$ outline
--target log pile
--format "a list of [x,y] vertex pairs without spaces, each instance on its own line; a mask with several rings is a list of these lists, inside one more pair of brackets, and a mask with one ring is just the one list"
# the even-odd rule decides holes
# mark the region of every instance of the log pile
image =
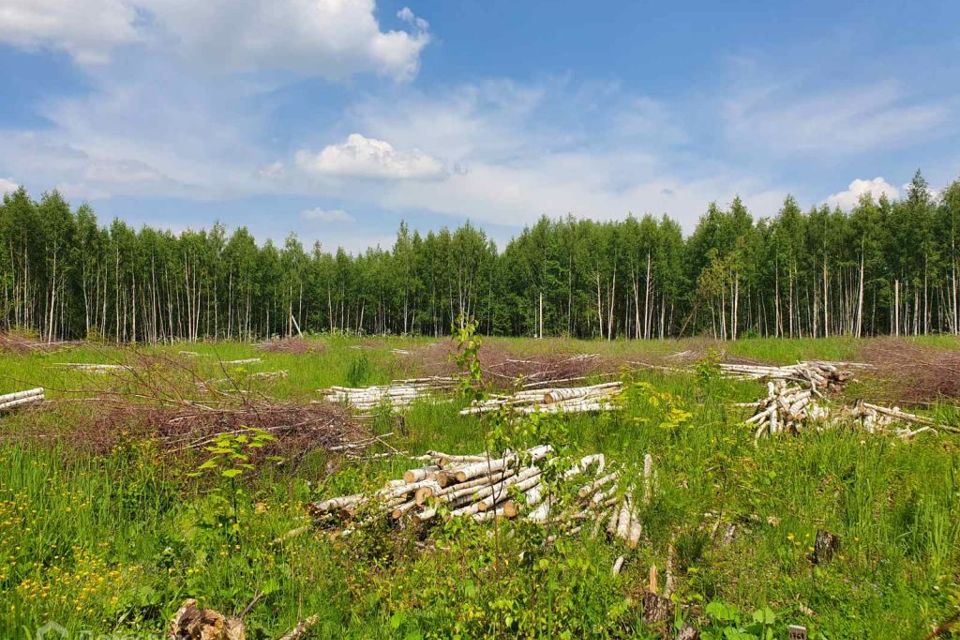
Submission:
[[43,402],[45,398],[44,393],[44,388],[36,388],[4,395],[0,395],[0,413],[6,412],[29,405]]
[[250,364],[254,364],[261,363],[262,359],[258,357],[251,358],[246,358],[227,361],[222,362],[225,365],[231,365],[240,366]]
[[615,400],[622,390],[622,383],[618,381],[588,386],[545,389],[525,389],[514,394],[494,396],[474,403],[460,412],[461,415],[481,414],[506,409],[517,413],[526,414],[538,412],[547,413],[568,413],[610,411],[619,407]]
[[[620,539],[632,548],[638,544],[642,531],[637,505],[649,502],[653,489],[652,456],[645,457],[642,487],[635,500],[633,487],[625,486],[619,473],[607,471],[603,454],[588,455],[554,477],[555,483],[548,487],[547,472],[556,461],[550,445],[540,445],[519,453],[507,452],[498,458],[485,455],[456,455],[433,451],[419,458],[425,465],[407,470],[401,479],[391,480],[377,491],[336,497],[307,505],[317,526],[334,530],[337,536],[349,536],[358,528],[383,520],[424,523],[444,518],[469,518],[480,523],[500,518],[524,518],[533,523],[557,525],[558,533],[575,534],[589,526],[594,537],[604,528],[610,536]],[[560,491],[570,499],[561,501]]]
[[772,380],[791,381],[807,386],[814,392],[839,390],[854,376],[848,368],[868,366],[857,363],[845,363],[821,361],[803,361],[796,364],[779,367],[753,364],[721,363],[719,366],[724,376],[737,379],[758,380]]
[[797,385],[788,385],[784,379],[778,379],[767,382],[768,395],[754,403],[744,403],[737,406],[755,407],[755,413],[744,422],[756,426],[755,440],[764,435],[773,435],[785,431],[796,434],[810,417],[822,417],[823,409],[813,401],[813,387],[805,389]]
[[71,369],[96,373],[107,373],[113,371],[126,370],[130,368],[126,365],[116,364],[84,363],[69,363],[58,363],[59,366]]
[[[893,426],[893,433],[904,440],[909,439],[921,433],[927,432],[938,433],[942,431],[954,433],[960,433],[960,428],[942,424],[926,417],[903,411],[898,407],[886,407],[859,400],[851,407],[846,407],[843,413],[847,416],[859,421],[860,425],[870,433],[887,432]],[[917,425],[917,429],[911,429],[909,425]]]
[[[807,388],[797,385],[789,385],[782,379],[768,381],[768,392],[766,397],[752,403],[741,403],[735,406],[755,408],[755,413],[744,422],[755,428],[755,439],[787,431],[794,434],[811,425],[820,430],[854,424],[873,434],[890,432],[905,440],[925,432],[937,433],[942,432],[960,433],[960,428],[939,423],[929,418],[906,412],[897,407],[885,407],[860,400],[836,410],[814,398],[815,388],[812,384]],[[908,425],[917,425],[913,429]]]
[[426,377],[394,381],[387,385],[377,385],[361,388],[334,386],[321,391],[324,400],[334,403],[343,403],[363,413],[368,413],[380,405],[387,405],[394,409],[406,407],[417,400],[433,396],[436,392],[454,389],[458,382],[452,377]]

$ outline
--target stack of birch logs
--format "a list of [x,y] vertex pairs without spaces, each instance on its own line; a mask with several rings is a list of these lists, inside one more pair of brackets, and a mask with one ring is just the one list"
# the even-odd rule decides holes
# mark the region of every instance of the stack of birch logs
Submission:
[[32,404],[43,402],[45,397],[43,388],[34,388],[28,390],[2,395],[0,395],[0,413],[9,411]]
[[[960,434],[960,428],[938,423],[929,418],[906,412],[897,407],[885,407],[858,400],[855,404],[842,407],[839,411],[832,411],[828,405],[817,401],[816,397],[823,398],[819,390],[836,390],[852,377],[851,372],[840,369],[840,365],[865,366],[854,363],[835,363],[815,361],[782,367],[723,364],[719,365],[726,375],[744,379],[767,379],[767,396],[755,402],[737,404],[736,406],[753,408],[756,412],[744,422],[755,427],[755,439],[787,431],[796,434],[804,427],[814,422],[818,428],[834,428],[855,422],[870,433],[884,433],[889,431],[892,424],[903,423],[919,425],[915,430],[908,427],[894,427],[891,432],[903,439],[909,439],[920,433],[946,431]],[[787,384],[791,380],[800,384]]]
[[461,415],[479,414],[496,411],[505,408],[517,413],[527,414],[536,412],[551,413],[569,413],[607,411],[617,409],[618,405],[613,400],[622,392],[622,383],[617,381],[588,386],[547,389],[533,389],[523,390],[511,395],[497,395],[474,403],[460,412]]
[[793,381],[807,386],[815,393],[822,391],[833,391],[841,389],[847,381],[852,378],[852,373],[848,370],[840,367],[869,366],[856,363],[841,363],[821,361],[804,361],[796,364],[779,367],[774,366],[747,364],[722,363],[718,366],[726,377],[741,379]]
[[[392,480],[371,495],[362,493],[332,498],[308,505],[308,510],[319,526],[337,530],[339,536],[348,536],[358,528],[383,520],[428,522],[441,517],[469,517],[478,522],[523,517],[534,523],[557,525],[558,533],[574,535],[588,524],[594,537],[604,525],[611,536],[621,539],[630,547],[636,547],[642,532],[633,487],[624,487],[619,472],[608,472],[603,454],[586,455],[556,477],[557,485],[549,490],[543,472],[556,462],[550,445],[540,445],[519,453],[509,452],[495,459],[485,455],[456,455],[433,451],[417,459],[427,464],[406,471],[401,479]],[[648,453],[644,458],[643,486],[638,501],[649,504],[653,489],[653,459]],[[569,501],[559,501],[557,490],[571,496]]]
[[431,396],[435,392],[454,388],[458,382],[452,377],[426,377],[394,381],[387,385],[377,385],[361,388],[335,386],[320,391],[327,402],[344,403],[361,412],[366,413],[384,404],[397,408],[407,407],[416,400]]
[[130,369],[127,365],[113,364],[85,363],[58,363],[58,365],[66,368],[97,373],[105,373],[113,371]]
[[785,430],[796,434],[809,417],[821,417],[822,409],[812,401],[813,387],[805,389],[800,386],[792,385],[788,386],[784,379],[767,381],[767,396],[753,403],[744,403],[737,405],[756,408],[754,415],[746,420],[746,424],[757,425],[754,439],[758,439],[763,435],[774,435]]

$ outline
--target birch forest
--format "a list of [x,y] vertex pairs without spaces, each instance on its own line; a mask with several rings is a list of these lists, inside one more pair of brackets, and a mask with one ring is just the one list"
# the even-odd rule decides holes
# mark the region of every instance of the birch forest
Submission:
[[280,246],[268,241],[259,243],[244,227],[229,231],[223,226],[177,234],[145,227],[136,231],[119,219],[101,227],[90,205],[73,208],[55,191],[34,200],[23,188],[4,196],[0,212],[0,328],[33,331],[49,341],[80,338],[144,342],[214,339],[251,339],[310,332],[445,335],[457,318],[474,317],[484,334],[649,339],[707,334],[723,340],[749,336],[799,337],[931,334],[960,332],[958,241],[960,222],[960,180],[934,195],[918,171],[901,200],[863,198],[850,212],[821,205],[804,211],[791,196],[769,217],[754,216],[737,197],[727,208],[711,203],[687,238],[671,218],[646,215],[608,222],[574,218],[540,219],[499,250],[482,229],[469,225],[422,234],[401,225],[392,248],[373,248],[358,256],[320,246],[304,247],[293,234]]

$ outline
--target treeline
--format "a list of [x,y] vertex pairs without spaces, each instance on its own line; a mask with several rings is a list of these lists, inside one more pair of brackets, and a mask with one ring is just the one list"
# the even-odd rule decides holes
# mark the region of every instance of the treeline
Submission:
[[118,219],[104,229],[87,204],[73,210],[56,191],[33,201],[23,188],[4,197],[0,212],[0,328],[34,330],[48,340],[93,337],[122,341],[198,340],[207,338],[250,339],[307,332],[445,334],[460,317],[475,317],[484,333],[533,336],[561,335],[608,338],[658,338],[705,333],[728,340],[744,336],[804,336],[959,333],[957,238],[960,224],[960,180],[934,197],[918,171],[903,200],[863,198],[850,213],[820,205],[804,212],[790,196],[774,217],[755,219],[738,198],[726,210],[712,203],[689,238],[670,218],[643,217],[603,223],[579,219],[542,219],[515,238],[500,252],[482,230],[470,225],[420,235],[401,225],[392,249],[373,249],[354,257],[341,250],[329,254],[317,244],[307,251],[292,234],[281,248],[268,241],[259,247],[245,227],[228,234],[223,226],[177,234],[145,227],[136,231]]

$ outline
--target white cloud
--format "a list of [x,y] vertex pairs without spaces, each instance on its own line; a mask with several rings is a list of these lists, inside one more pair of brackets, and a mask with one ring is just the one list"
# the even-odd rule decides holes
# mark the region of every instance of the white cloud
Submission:
[[114,47],[138,41],[142,38],[136,26],[137,12],[132,3],[126,0],[4,0],[0,5],[0,41],[25,49],[49,48],[65,51],[81,64],[101,64],[107,62]]
[[319,208],[313,208],[301,212],[301,217],[303,220],[327,223],[349,223],[356,222],[352,215],[341,209],[331,209],[327,210]]
[[405,6],[397,12],[397,17],[408,24],[412,26],[421,32],[425,32],[429,30],[429,24],[426,20],[415,15],[413,11],[408,7]]
[[0,178],[0,196],[5,195],[3,194],[11,193],[17,190],[19,186],[13,179],[7,178]]
[[836,193],[828,197],[826,202],[831,208],[836,207],[849,211],[856,206],[862,196],[869,193],[876,200],[882,195],[886,195],[890,200],[899,197],[899,190],[881,177],[877,177],[871,180],[855,179],[850,183],[847,190]]
[[398,30],[382,31],[375,15],[375,0],[204,0],[137,0],[143,3],[161,30],[181,53],[197,63],[241,71],[264,70],[287,70],[306,75],[317,75],[332,78],[344,78],[356,73],[372,71],[403,80],[411,79],[418,72],[420,51],[431,41],[427,23],[416,18],[411,11],[406,21],[414,27],[412,32]]
[[799,95],[783,86],[769,85],[742,91],[725,103],[723,111],[727,135],[734,143],[763,148],[779,153],[827,153],[841,155],[863,152],[878,148],[889,149],[912,142],[931,134],[950,117],[951,110],[946,103],[913,101],[895,83],[883,82],[826,93]]
[[416,149],[405,151],[396,149],[389,143],[383,140],[366,137],[358,133],[352,133],[343,143],[326,146],[318,153],[305,150],[298,151],[295,156],[296,165],[306,173],[318,176],[334,176],[401,180],[406,179],[427,179],[441,177],[445,172],[443,165],[440,161]]
[[418,73],[420,52],[430,41],[429,24],[406,7],[397,16],[411,29],[383,31],[375,15],[375,0],[94,0],[4,0],[0,7],[0,42],[27,49],[46,48],[66,51],[80,64],[106,63],[114,47],[139,42],[155,45],[162,54],[168,50],[177,52],[191,64],[229,71],[289,71],[299,74],[339,79],[370,71],[407,81]]

